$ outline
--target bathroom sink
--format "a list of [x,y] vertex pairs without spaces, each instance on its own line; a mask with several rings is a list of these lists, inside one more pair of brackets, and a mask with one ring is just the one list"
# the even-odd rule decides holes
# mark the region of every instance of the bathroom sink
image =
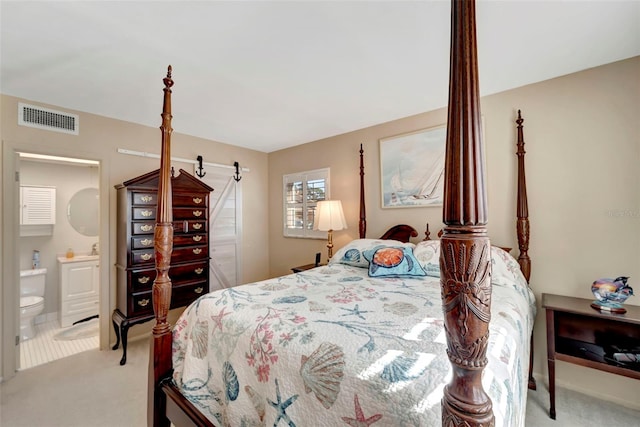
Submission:
[[78,254],[71,258],[69,258],[62,256],[58,257],[58,261],[62,263],[74,262],[89,261],[95,261],[99,260],[99,255],[96,255]]

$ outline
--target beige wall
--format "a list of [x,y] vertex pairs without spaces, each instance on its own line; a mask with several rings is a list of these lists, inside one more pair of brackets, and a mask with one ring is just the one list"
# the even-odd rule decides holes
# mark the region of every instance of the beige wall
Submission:
[[[629,275],[631,285],[640,283],[640,176],[636,172],[640,157],[640,56],[631,59],[485,97],[481,101],[484,122],[487,159],[489,203],[489,233],[494,244],[517,248],[515,232],[516,162],[515,150],[517,109],[522,109],[527,155],[526,161],[531,227],[532,287],[538,299],[539,308],[535,330],[535,372],[542,375],[540,385],[546,384],[546,346],[544,312],[540,307],[541,293],[554,293],[592,299],[590,284],[594,279],[619,275]],[[438,110],[269,154],[269,183],[270,205],[269,238],[271,276],[287,273],[291,267],[312,262],[314,253],[321,250],[326,260],[326,241],[282,238],[282,174],[324,167],[331,167],[331,197],[343,201],[349,229],[334,233],[335,250],[358,235],[359,174],[358,144],[364,144],[368,237],[377,237],[392,224],[407,223],[422,231],[426,222],[430,222],[432,232],[441,226],[441,208],[381,209],[378,139],[446,123],[445,110]],[[638,382],[634,380],[557,362],[557,384],[638,407]],[[640,292],[627,303],[640,305]]]
[[[5,310],[13,300],[17,301],[17,281],[13,270],[18,268],[18,256],[8,249],[18,238],[11,226],[17,209],[17,195],[12,181],[14,166],[11,158],[14,152],[19,151],[100,160],[100,185],[102,193],[101,217],[108,219],[101,224],[100,247],[102,271],[101,282],[104,290],[101,306],[101,330],[103,334],[110,334],[113,342],[113,329],[109,320],[115,305],[115,261],[116,193],[114,185],[158,168],[160,160],[117,153],[118,148],[158,154],[160,150],[161,133],[158,128],[161,124],[162,94],[160,85],[157,93],[158,127],[148,127],[66,109],[3,95],[1,99],[2,175],[2,234],[0,238],[2,242],[2,306]],[[206,162],[230,165],[237,160],[242,167],[249,168],[251,172],[245,172],[242,179],[244,216],[242,249],[244,260],[242,275],[245,281],[254,281],[266,278],[268,274],[267,189],[268,167],[267,154],[181,134],[175,131],[172,136],[172,157],[195,160],[201,154]],[[17,125],[17,104],[19,100],[80,115],[80,134],[76,136],[30,128]],[[13,340],[12,325],[3,323],[3,344],[10,347]],[[135,335],[144,332],[152,327],[150,322],[144,325],[136,326],[129,332]],[[9,377],[12,373],[7,371],[10,361],[3,358],[0,364],[3,368],[0,376]],[[193,172],[193,166],[187,163],[173,162],[176,172],[181,168]],[[174,117],[180,116],[181,112],[173,110]]]

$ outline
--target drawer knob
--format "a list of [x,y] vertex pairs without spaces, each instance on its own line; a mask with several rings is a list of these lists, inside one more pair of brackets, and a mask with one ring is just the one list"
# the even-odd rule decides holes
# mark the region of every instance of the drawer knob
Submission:
[[153,215],[153,211],[151,210],[144,210],[146,211],[141,211],[141,215],[144,217],[149,217]]
[[144,202],[151,202],[153,199],[153,197],[149,195],[144,195],[146,196],[142,196],[141,199]]
[[152,255],[153,254],[148,254],[146,253],[141,255],[141,258],[146,261],[150,259],[151,259]]
[[145,284],[149,282],[150,278],[149,276],[138,277],[138,282],[142,284]]
[[193,224],[193,229],[198,230],[200,230],[202,228],[202,224],[200,223],[197,223]]
[[197,287],[199,288],[195,288],[194,291],[197,294],[201,294],[203,291],[204,290],[203,287]]
[[195,197],[192,199],[194,203],[198,204],[202,203],[203,199],[198,197]]
[[151,239],[144,239],[140,241],[143,246],[148,246],[152,244],[153,244],[153,240]]
[[196,242],[198,242],[202,240],[202,236],[198,235],[194,236],[193,235],[193,240]]
[[195,271],[195,273],[199,275],[203,273],[204,269],[202,268],[197,268],[193,271]]
[[150,231],[153,229],[153,226],[148,224],[145,224],[141,226],[141,230],[145,232]]
[[192,212],[195,217],[199,217],[202,216],[203,212],[204,211],[198,210]]
[[138,305],[142,307],[144,307],[148,305],[150,301],[150,299],[143,299],[139,301],[138,300]]
[[193,248],[193,253],[197,255],[201,253],[202,251],[202,249],[200,248],[195,248],[194,250]]

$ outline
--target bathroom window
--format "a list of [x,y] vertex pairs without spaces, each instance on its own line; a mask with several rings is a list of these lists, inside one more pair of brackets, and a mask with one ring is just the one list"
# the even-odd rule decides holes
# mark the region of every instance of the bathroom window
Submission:
[[315,170],[302,172],[294,174],[288,174],[283,176],[283,236],[288,237],[311,238],[326,238],[326,232],[313,230],[313,225],[317,202],[324,200],[329,199],[329,168]]

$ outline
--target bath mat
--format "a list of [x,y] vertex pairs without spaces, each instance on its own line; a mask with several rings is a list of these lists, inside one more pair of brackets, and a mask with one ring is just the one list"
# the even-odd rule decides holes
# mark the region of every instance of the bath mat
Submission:
[[98,335],[99,329],[99,319],[92,319],[86,322],[82,322],[62,330],[55,335],[54,336],[54,340],[60,340],[60,341],[81,339],[90,338]]

